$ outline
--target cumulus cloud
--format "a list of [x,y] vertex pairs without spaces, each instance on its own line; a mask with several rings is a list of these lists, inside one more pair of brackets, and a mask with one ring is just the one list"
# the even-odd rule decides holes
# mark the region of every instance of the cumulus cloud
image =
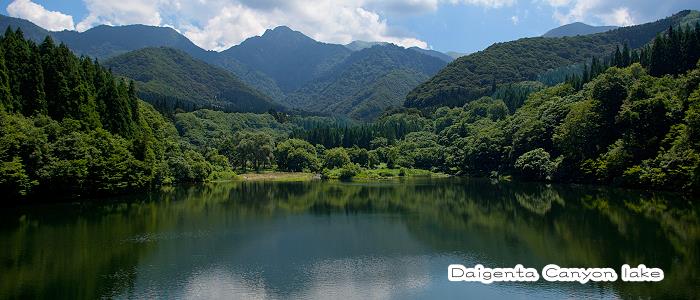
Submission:
[[535,0],[540,4],[544,4],[553,8],[553,18],[562,24],[565,24],[578,21],[589,23],[596,25],[610,25],[627,26],[655,20],[666,17],[683,9],[693,8],[697,9],[699,5],[696,0],[676,0],[654,1],[624,0],[613,1],[601,0]]
[[512,16],[511,18],[511,22],[515,25],[517,25],[519,22],[519,17],[517,16]]
[[629,9],[624,7],[614,9],[611,13],[607,14],[601,14],[600,17],[605,24],[612,24],[622,26],[628,26],[636,24],[631,15]]
[[20,18],[26,19],[46,29],[54,31],[66,30],[70,30],[74,29],[74,22],[72,16],[56,11],[49,11],[42,6],[29,0],[15,0],[7,6],[6,11],[10,16]]
[[162,21],[160,12],[162,1],[124,0],[119,0],[115,1],[109,0],[84,0],[85,5],[90,14],[75,27],[79,31],[84,31],[99,24],[115,25],[132,24],[161,25]]
[[239,43],[248,37],[262,34],[267,29],[282,25],[288,26],[320,41],[335,43],[348,43],[354,40],[383,41],[407,47],[430,48],[427,43],[397,28],[392,27],[387,20],[387,15],[421,13],[436,11],[440,5],[469,5],[487,8],[496,8],[513,5],[517,0],[318,0],[314,1],[300,0],[199,0],[195,1],[175,0],[84,0],[89,15],[75,26],[77,30],[84,31],[98,24],[119,25],[128,24],[169,25],[175,28],[201,47],[212,50],[222,50]]

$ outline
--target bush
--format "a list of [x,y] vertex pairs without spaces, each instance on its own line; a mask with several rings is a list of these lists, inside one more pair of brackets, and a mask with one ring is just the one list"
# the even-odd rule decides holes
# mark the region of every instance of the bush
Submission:
[[362,171],[359,165],[358,165],[354,163],[348,163],[341,168],[339,178],[342,180],[348,180],[352,178],[358,174]]
[[516,170],[524,177],[535,180],[551,180],[552,175],[556,169],[557,163],[551,160],[549,153],[541,148],[539,148],[528,152],[519,157],[516,162],[515,165]]
[[318,159],[316,151],[316,147],[303,140],[297,139],[289,139],[277,145],[274,155],[277,161],[278,169],[285,171],[300,172],[306,169],[313,171],[318,170]]
[[330,149],[325,152],[324,159],[324,167],[331,169],[343,167],[351,162],[350,157],[345,149],[340,147],[336,148]]

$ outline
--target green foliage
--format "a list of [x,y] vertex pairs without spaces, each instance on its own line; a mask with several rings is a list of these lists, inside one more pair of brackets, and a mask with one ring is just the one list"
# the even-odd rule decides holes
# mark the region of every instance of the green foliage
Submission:
[[300,172],[306,170],[314,171],[317,170],[320,164],[315,147],[306,141],[298,139],[288,139],[278,144],[275,151],[274,155],[277,161],[278,170]]
[[32,180],[26,172],[22,163],[21,158],[15,156],[12,161],[7,162],[3,161],[0,165],[0,191],[4,191],[7,197],[14,198],[25,196],[38,184],[36,180]]
[[324,167],[330,169],[339,168],[351,163],[350,157],[347,151],[343,148],[335,148],[326,150],[323,156],[324,163]]
[[315,124],[302,130],[298,130],[292,133],[292,137],[303,139],[315,144],[320,144],[328,148],[337,147],[341,146],[347,148],[355,146],[366,148],[372,148],[372,141],[378,142],[374,146],[384,145],[384,140],[386,140],[386,145],[404,137],[407,133],[423,130],[429,130],[432,122],[428,119],[422,116],[419,111],[412,110],[408,110],[383,116],[373,123],[351,126],[336,123],[332,124],[323,123]]
[[274,158],[273,154],[275,146],[272,137],[268,134],[264,132],[259,132],[241,131],[236,133],[232,140],[229,143],[229,147],[227,152],[230,156],[230,161],[237,167],[246,170],[248,165],[252,166],[254,170],[259,171],[261,168],[270,167]]
[[508,111],[515,112],[517,108],[521,107],[529,95],[534,92],[541,90],[545,87],[543,83],[532,81],[524,81],[526,82],[511,83],[499,86],[491,96],[494,99],[501,99],[505,103],[508,108]]
[[370,165],[370,161],[369,152],[367,149],[358,147],[359,146],[353,146],[353,147],[346,149],[351,161],[352,162],[359,165],[363,167],[367,167]]
[[422,131],[410,133],[403,139],[397,142],[395,147],[398,152],[398,156],[396,164],[405,167],[416,168],[430,170],[434,168],[441,168],[444,164],[445,155],[444,148],[438,142],[438,136],[431,132]]
[[548,152],[541,148],[537,148],[537,149],[527,152],[519,157],[516,161],[514,167],[520,174],[522,176],[528,179],[535,180],[551,180],[554,173],[557,167],[557,162],[552,160]]
[[347,180],[351,179],[362,171],[359,165],[354,163],[348,163],[344,165],[343,165],[339,173],[339,179],[343,180]]
[[182,156],[171,157],[168,163],[175,180],[178,182],[202,182],[207,179],[212,171],[212,167],[210,163],[206,161],[204,157],[200,153],[193,150],[185,150]]

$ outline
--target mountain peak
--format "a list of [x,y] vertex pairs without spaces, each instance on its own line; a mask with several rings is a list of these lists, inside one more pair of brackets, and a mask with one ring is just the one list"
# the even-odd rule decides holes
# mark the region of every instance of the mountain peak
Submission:
[[266,38],[270,38],[277,39],[284,38],[307,39],[311,40],[312,39],[298,31],[296,31],[286,26],[279,26],[272,29],[267,29],[261,37]]
[[385,42],[374,42],[356,40],[344,46],[352,51],[357,51],[372,47],[376,45],[386,45],[389,43]]
[[283,25],[279,26],[278,26],[271,30],[271,31],[276,32],[295,32],[290,27]]

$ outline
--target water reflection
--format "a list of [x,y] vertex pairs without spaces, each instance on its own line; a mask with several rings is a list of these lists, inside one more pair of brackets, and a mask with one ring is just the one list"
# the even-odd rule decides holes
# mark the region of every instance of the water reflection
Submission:
[[[162,191],[96,204],[56,205],[5,210],[0,221],[0,298],[40,297],[45,298],[226,298],[234,295],[244,298],[409,298],[473,296],[485,298],[638,297],[693,298],[700,283],[698,272],[700,229],[697,207],[676,196],[577,186],[554,186],[455,179],[425,180],[398,182],[346,183],[324,182],[294,183],[236,183],[169,188]],[[667,275],[662,283],[564,284],[482,284],[447,283],[445,271],[449,263],[512,266],[519,263],[538,269],[549,263],[575,267],[612,267],[617,269],[624,263],[662,267]]]

